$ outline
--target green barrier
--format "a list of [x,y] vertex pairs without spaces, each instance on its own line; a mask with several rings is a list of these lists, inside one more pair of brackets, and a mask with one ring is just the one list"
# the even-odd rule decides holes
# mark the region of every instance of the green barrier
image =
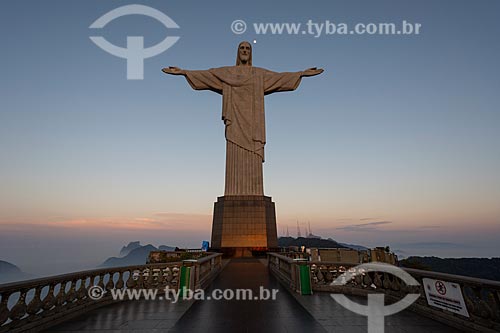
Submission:
[[183,266],[181,266],[180,271],[180,280],[179,278],[180,284],[179,282],[180,298],[182,299],[186,296],[187,290],[190,289],[190,281],[191,267]]
[[298,291],[302,295],[312,295],[312,289],[310,273],[310,268],[308,264],[308,259],[299,258],[293,260],[296,264],[297,269],[298,287]]
[[305,264],[306,265],[299,265],[300,283],[300,287],[301,295],[312,295],[311,281],[310,276],[310,272],[309,265]]
[[191,290],[195,288],[195,284],[194,277],[195,279],[196,266],[197,260],[193,259],[186,259],[188,260],[183,260],[182,265],[180,269],[179,286],[180,296],[181,299],[185,299],[187,295]]

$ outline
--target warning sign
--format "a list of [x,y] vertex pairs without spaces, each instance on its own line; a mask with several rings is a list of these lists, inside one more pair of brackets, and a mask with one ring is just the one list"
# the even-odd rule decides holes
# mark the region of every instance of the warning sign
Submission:
[[467,310],[459,284],[445,281],[424,278],[423,283],[428,304],[432,306],[453,312],[464,316],[469,317],[469,314]]

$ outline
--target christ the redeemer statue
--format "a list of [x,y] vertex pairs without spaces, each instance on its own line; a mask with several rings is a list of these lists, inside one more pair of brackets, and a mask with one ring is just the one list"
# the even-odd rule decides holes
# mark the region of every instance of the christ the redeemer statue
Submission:
[[311,68],[304,71],[279,73],[252,66],[252,50],[250,42],[241,42],[238,47],[236,66],[221,67],[204,70],[186,70],[175,67],[162,68],[162,71],[168,74],[185,76],[192,88],[196,90],[210,90],[223,95],[222,119],[225,125],[225,135],[227,143],[226,160],[225,196],[255,195],[264,196],[262,164],[264,160],[264,147],[266,142],[265,127],[264,96],[272,93],[286,91],[293,91],[299,86],[302,77],[313,76],[323,73],[323,69]]

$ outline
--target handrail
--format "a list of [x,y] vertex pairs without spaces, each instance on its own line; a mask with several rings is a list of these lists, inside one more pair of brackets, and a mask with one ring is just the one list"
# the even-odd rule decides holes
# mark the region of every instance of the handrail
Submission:
[[[357,295],[364,295],[375,292],[382,292],[394,300],[402,299],[407,293],[412,292],[420,293],[420,298],[409,308],[419,313],[462,330],[486,332],[500,332],[500,282],[489,280],[429,271],[406,268],[402,268],[417,280],[421,286],[416,288],[407,286],[399,279],[384,272],[365,272],[356,276],[343,286],[332,285],[333,281],[347,270],[356,266],[358,264],[316,261],[309,261],[304,264],[309,266],[313,291],[321,292],[339,292]],[[423,286],[423,277],[455,283],[459,285],[470,317],[463,316],[437,308],[428,305]],[[269,269],[279,280],[293,290],[297,290],[296,273],[298,263],[283,255],[275,253],[268,253]]]
[[[71,317],[110,303],[117,302],[108,291],[115,289],[169,289],[178,290],[180,269],[183,262],[174,262],[103,268],[70,273],[60,275],[4,284],[0,285],[0,332],[20,332],[28,330],[41,330],[65,321]],[[203,276],[195,275],[200,280],[194,280],[194,288],[205,287],[221,271],[221,253],[210,253],[207,257],[195,263],[195,270],[199,271],[203,264]],[[101,297],[93,298],[89,294],[93,287],[105,292]]]
[[500,282],[498,281],[478,278],[465,276],[457,275],[446,273],[423,270],[408,268],[401,268],[405,270],[405,271],[412,275],[429,276],[436,277],[445,280],[452,280],[455,282],[461,282],[471,284],[475,284],[481,286],[488,285],[494,287],[500,288]]
[[[165,266],[165,264],[148,264],[144,265],[120,266],[115,267],[111,267],[74,272],[57,275],[25,280],[17,282],[12,282],[0,284],[0,292],[4,293],[6,291],[19,289],[24,287],[28,287],[32,285],[42,284],[48,282],[60,281],[69,280],[76,275],[80,276],[83,275],[98,275],[101,273],[106,273],[111,270],[122,271],[128,271],[143,268],[146,266],[150,268],[160,268]],[[177,264],[181,261],[177,262],[172,262],[172,264]]]

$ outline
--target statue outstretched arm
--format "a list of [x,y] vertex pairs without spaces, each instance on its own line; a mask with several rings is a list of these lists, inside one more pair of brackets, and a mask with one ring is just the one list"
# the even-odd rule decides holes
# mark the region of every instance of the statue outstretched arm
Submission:
[[186,70],[171,66],[162,69],[163,73],[174,75],[182,75],[186,77],[186,79],[192,88],[196,90],[210,90],[222,94],[222,83],[220,79],[210,70]]
[[294,72],[274,72],[265,70],[264,83],[264,94],[271,94],[275,92],[292,91],[296,89],[300,84],[302,77],[314,76],[322,73],[324,69],[310,68],[304,71]]
[[170,66],[170,67],[163,68],[162,71],[167,74],[176,75],[186,75],[186,71],[177,67]]
[[324,70],[320,68],[320,69],[319,69],[315,67],[307,69],[306,70],[302,72],[302,77],[306,77],[315,76],[320,74],[324,72]]

